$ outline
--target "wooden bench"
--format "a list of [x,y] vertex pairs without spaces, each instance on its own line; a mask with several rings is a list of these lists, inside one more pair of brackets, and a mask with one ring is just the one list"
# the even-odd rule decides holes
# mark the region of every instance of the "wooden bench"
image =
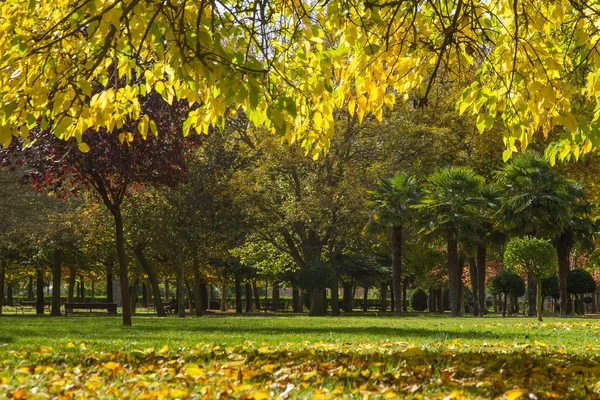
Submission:
[[106,309],[109,314],[117,314],[117,303],[87,303],[69,302],[64,303],[65,309],[65,315],[72,314],[74,309],[81,309],[88,310],[92,313],[92,310],[101,309]]
[[[22,300],[21,302],[16,304],[15,309],[15,313],[18,313],[19,308],[22,312],[23,315],[24,313],[24,309],[25,307],[34,309],[35,310],[37,306],[37,301],[33,300],[34,301]],[[51,300],[44,299],[44,308],[46,309],[50,309],[51,305]]]

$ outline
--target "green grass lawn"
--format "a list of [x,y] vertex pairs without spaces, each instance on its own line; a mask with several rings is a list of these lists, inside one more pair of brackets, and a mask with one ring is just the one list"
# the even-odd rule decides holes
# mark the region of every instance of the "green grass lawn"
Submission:
[[0,392],[18,398],[57,396],[117,398],[123,396],[155,398],[219,397],[262,398],[277,396],[330,398],[375,396],[380,397],[495,397],[516,398],[532,394],[540,398],[595,398],[600,396],[600,320],[579,318],[566,319],[548,318],[541,324],[530,318],[455,318],[437,315],[383,316],[365,315],[315,318],[285,314],[254,315],[250,316],[218,315],[196,318],[137,316],[131,328],[120,327],[120,317],[81,314],[68,317],[0,316]]

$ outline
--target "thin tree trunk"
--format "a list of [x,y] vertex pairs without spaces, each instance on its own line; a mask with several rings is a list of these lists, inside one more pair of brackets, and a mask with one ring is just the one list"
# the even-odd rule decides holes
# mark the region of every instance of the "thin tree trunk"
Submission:
[[208,311],[209,302],[207,284],[203,277],[201,282],[200,289],[200,300],[202,314]]
[[39,266],[37,267],[36,276],[36,314],[43,315],[44,313],[44,290],[43,269]]
[[125,249],[124,227],[120,207],[116,206],[111,209],[115,222],[115,233],[117,252],[119,264],[119,274],[121,290],[122,302],[123,326],[132,326],[132,319],[131,304],[129,296],[129,289],[128,268],[127,257]]
[[261,310],[260,297],[258,291],[258,286],[255,279],[254,281],[253,279],[252,284],[254,295],[255,306],[256,310]]
[[329,266],[333,277],[332,281],[331,294],[331,302],[332,316],[340,316],[339,295],[339,279],[336,258],[337,254],[330,249],[329,256]]
[[86,301],[85,285],[85,281],[83,276],[81,274],[80,279],[81,297],[81,301],[84,302]]
[[392,236],[391,240],[392,250],[392,282],[394,297],[394,305],[395,303],[394,311],[396,315],[401,315],[401,295],[402,273],[402,225],[392,227]]
[[280,301],[279,282],[274,280],[272,288],[272,296],[271,300],[272,306],[273,311],[276,311],[276,309],[280,304],[279,305]]
[[202,293],[202,288],[205,284],[201,275],[197,250],[198,249],[194,248],[193,253],[193,263],[194,281],[195,291],[194,291],[196,307],[196,316],[201,317],[204,310],[203,308]]
[[385,312],[387,308],[387,283],[383,280],[380,284],[380,295],[381,301],[380,308],[380,312]]
[[111,303],[114,302],[113,280],[113,262],[112,258],[108,260],[106,267],[106,271],[107,301]]
[[392,283],[390,290],[390,311],[394,313],[395,313],[396,302],[395,297],[396,299],[395,293],[393,288],[393,284]]
[[432,313],[434,312],[436,308],[435,299],[436,299],[435,294],[435,290],[431,288],[429,289],[428,306],[429,312]]
[[[147,286],[143,281],[141,285],[142,289],[142,306],[147,309],[149,304]],[[92,284],[93,286],[93,282],[92,280]]]
[[448,274],[449,278],[448,283],[450,308],[452,316],[459,316],[460,312],[460,283],[459,279],[458,245],[456,233],[450,230],[447,235],[448,270]]
[[541,278],[537,278],[539,279],[536,279],[536,297],[537,311],[537,315],[538,321],[542,322],[543,321],[542,314],[542,283]]
[[506,293],[504,293],[504,299],[502,311],[502,316],[505,317],[506,317],[507,302],[507,298],[508,294]]
[[226,312],[227,311],[226,296],[226,289],[225,280],[223,279],[221,295],[221,310],[222,312]]
[[243,313],[242,298],[241,278],[240,278],[239,274],[235,274],[235,297],[236,309],[236,313],[240,314]]
[[436,290],[438,291],[437,292],[438,302],[437,300],[438,312],[440,313],[444,313],[445,311],[445,309],[443,297],[443,290],[444,289],[440,288]]
[[60,306],[61,308],[60,299],[61,277],[61,248],[55,248],[53,256],[52,275],[53,288],[52,289],[52,297],[51,316],[61,316]]
[[485,243],[477,244],[477,268],[478,290],[478,294],[477,299],[479,303],[478,309],[479,317],[484,317],[487,308],[486,305],[486,294],[485,292],[486,276],[487,271],[486,267],[487,251]]
[[597,308],[596,293],[594,293],[596,292],[592,293],[592,311],[590,311],[594,314],[598,313],[597,312]]
[[301,313],[302,311],[302,305],[300,299],[300,289],[294,284],[293,283],[292,294],[292,303],[293,313]]
[[407,295],[408,285],[406,281],[403,282],[402,291],[402,299],[403,311],[406,312],[407,312],[407,304],[408,306]]
[[130,297],[131,305],[131,312],[133,316],[136,312],[136,309],[138,301],[138,295],[139,279],[135,278],[131,286],[131,293]]
[[527,279],[528,289],[528,317],[535,317],[537,313],[536,310],[536,303],[537,293],[536,282],[534,278],[528,273]]
[[469,265],[469,269],[473,301],[473,314],[475,317],[479,316],[479,303],[478,299],[479,293],[479,285],[478,270],[475,257],[469,257],[468,261]]
[[186,289],[188,296],[188,302],[189,306],[188,309],[190,314],[193,314],[193,307],[194,307],[192,299],[193,300],[194,299],[193,294],[191,288],[191,284],[190,286],[188,279],[184,280]]
[[368,295],[369,287],[367,286],[364,287],[363,300],[363,312],[367,312],[368,310]]
[[247,282],[245,284],[245,308],[246,313],[250,313],[253,312],[252,301],[252,288],[251,283]]
[[169,280],[167,279],[165,279],[165,284],[164,282],[165,290],[165,303],[170,303],[170,293]]
[[13,295],[13,285],[12,283],[8,283],[7,286],[7,305],[12,306],[14,306]]
[[[158,279],[153,267],[147,260],[143,252],[143,245],[134,245],[134,253],[142,269],[147,276],[149,281],[152,288],[154,303],[157,313],[158,317],[166,317],[166,314],[162,300],[160,292],[159,283]],[[167,301],[168,303],[168,296]],[[168,284],[167,287],[168,290]]]
[[0,264],[0,315],[2,314],[3,306],[5,303],[4,289],[5,285],[6,267],[6,261],[2,261]]
[[27,294],[27,299],[28,301],[32,301],[34,300],[33,281],[33,277],[30,276],[29,278]]
[[177,281],[177,290],[176,290],[178,310],[178,315],[181,319],[185,317],[185,274],[184,255],[183,253],[184,249],[182,240],[178,238],[176,246],[177,246],[176,251]]
[[555,242],[555,246],[557,253],[558,266],[559,284],[560,310],[560,314],[562,317],[566,316],[568,295],[567,290],[567,278],[570,267],[570,259],[571,235],[569,232],[565,232],[558,237]]

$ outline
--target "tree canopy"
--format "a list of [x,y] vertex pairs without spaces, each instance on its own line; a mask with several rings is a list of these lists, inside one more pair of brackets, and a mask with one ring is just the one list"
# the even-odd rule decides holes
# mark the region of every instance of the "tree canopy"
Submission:
[[334,109],[345,108],[361,120],[369,112],[381,121],[384,108],[395,105],[397,97],[426,107],[436,82],[467,80],[470,84],[458,98],[459,112],[474,115],[480,133],[499,123],[505,126],[505,159],[520,146],[526,147],[535,134],[564,133],[549,150],[549,158],[579,156],[599,146],[597,100],[600,95],[599,11],[596,3],[561,0],[470,2],[462,0],[426,1],[303,1],[185,1],[175,2],[124,0],[59,0],[24,3],[18,0],[0,2],[0,141],[8,145],[13,135],[26,137],[35,124],[51,128],[58,137],[83,139],[83,133],[90,128],[113,130],[133,121],[141,137],[156,131],[153,116],[143,111],[139,98],[154,90],[170,103],[178,99],[191,105],[183,123],[183,133],[208,131],[211,126],[223,126],[225,118],[241,109],[255,125],[261,125],[316,154],[327,149],[334,130]]

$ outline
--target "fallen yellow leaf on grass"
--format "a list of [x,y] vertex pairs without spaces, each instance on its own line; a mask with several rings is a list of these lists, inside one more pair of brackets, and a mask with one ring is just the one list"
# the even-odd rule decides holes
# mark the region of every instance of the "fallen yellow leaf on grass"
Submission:
[[169,351],[169,347],[166,343],[158,352],[160,354],[165,353]]
[[540,347],[544,347],[545,348],[550,347],[547,344],[540,342],[536,340],[535,342],[534,340],[534,344]]
[[504,393],[504,398],[507,400],[515,400],[528,393],[528,389],[517,388],[519,389],[513,389],[508,391]]
[[203,369],[198,366],[200,365],[194,364],[186,364],[185,368],[184,369],[186,374],[192,377],[193,378],[202,377],[205,375]]
[[118,363],[111,361],[103,364],[104,368],[108,369],[112,369],[111,370],[117,367],[118,365]]

